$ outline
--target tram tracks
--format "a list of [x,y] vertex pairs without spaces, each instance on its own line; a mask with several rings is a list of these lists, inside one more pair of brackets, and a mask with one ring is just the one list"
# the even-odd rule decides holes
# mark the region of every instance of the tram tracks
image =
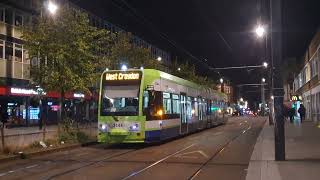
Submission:
[[95,165],[99,163],[107,161],[113,158],[119,157],[133,152],[136,151],[140,150],[138,149],[132,149],[134,150],[130,150],[120,153],[118,153],[114,155],[109,156],[105,158],[101,159],[97,161],[92,162],[87,164],[85,164],[76,168],[71,169],[55,174],[50,176],[44,179],[49,180],[68,174],[81,169]]
[[[187,179],[191,180],[198,176],[198,175],[207,164],[213,159],[227,148],[227,146],[228,146],[238,138],[248,131],[252,128],[252,121],[249,126],[248,124],[248,127],[243,130],[242,130],[235,136],[230,139],[232,140],[230,140],[221,146],[213,155],[209,157],[210,158],[203,163],[202,163],[198,169],[188,178]],[[192,144],[173,153],[157,161],[146,167],[134,172],[123,178],[121,179],[124,180],[130,179],[158,165],[168,159],[190,148],[196,145],[196,143],[194,144]]]

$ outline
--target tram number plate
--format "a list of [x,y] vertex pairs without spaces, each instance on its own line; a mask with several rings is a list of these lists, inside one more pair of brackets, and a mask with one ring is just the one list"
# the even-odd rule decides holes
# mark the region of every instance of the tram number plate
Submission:
[[126,126],[122,123],[113,123],[112,127],[115,128],[122,128]]

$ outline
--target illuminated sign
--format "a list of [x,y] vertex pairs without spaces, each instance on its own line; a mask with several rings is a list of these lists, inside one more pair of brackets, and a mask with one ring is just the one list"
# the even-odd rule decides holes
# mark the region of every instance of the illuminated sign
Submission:
[[106,73],[105,80],[138,80],[140,78],[140,74],[138,73],[116,73],[110,74],[112,73]]
[[291,98],[292,101],[302,101],[302,96],[293,95]]
[[17,88],[10,88],[10,93],[13,94],[28,95],[40,95],[38,94],[46,95],[46,92],[43,91],[43,89],[39,88],[36,90],[31,89]]
[[12,94],[17,94],[32,95],[37,95],[38,93],[32,89],[28,89],[16,88],[11,88],[10,91]]
[[84,98],[86,96],[84,94],[80,93],[75,93],[73,94],[74,98]]

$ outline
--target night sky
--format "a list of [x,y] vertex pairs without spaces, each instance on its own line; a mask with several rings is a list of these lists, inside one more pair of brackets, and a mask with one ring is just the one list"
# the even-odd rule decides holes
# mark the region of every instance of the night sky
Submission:
[[[208,70],[207,66],[216,67],[236,66],[245,65],[260,65],[265,59],[265,41],[257,39],[254,33],[255,26],[260,22],[269,24],[268,11],[266,0],[171,0],[152,1],[148,0],[93,0],[87,1],[71,0],[76,4],[113,23],[135,34],[149,42],[171,53],[173,57],[178,56],[181,62],[188,61],[197,64],[200,74],[212,76],[217,74]],[[320,4],[319,0],[284,0],[283,13],[283,51],[284,57],[302,57],[312,37],[316,31],[320,21]],[[229,78],[234,84],[249,83],[258,83],[265,72],[261,72],[261,70],[247,69],[249,70],[231,71],[221,71],[222,76]],[[257,91],[256,96],[254,92],[246,94],[254,99],[258,98],[259,92],[256,86],[249,91]],[[191,53],[195,58],[191,57]]]

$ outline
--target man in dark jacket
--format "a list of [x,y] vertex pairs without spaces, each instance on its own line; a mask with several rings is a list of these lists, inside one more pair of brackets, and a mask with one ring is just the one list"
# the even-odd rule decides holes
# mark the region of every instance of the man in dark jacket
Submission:
[[296,111],[294,107],[291,108],[287,111],[289,111],[288,114],[290,119],[290,123],[293,123],[295,114],[295,110]]
[[301,121],[302,123],[304,119],[305,121],[305,116],[306,110],[303,104],[301,104],[299,109],[298,110],[299,114],[300,114]]
[[1,122],[3,123],[7,123],[8,119],[8,114],[6,110],[0,106],[1,110],[0,109],[1,113]]

